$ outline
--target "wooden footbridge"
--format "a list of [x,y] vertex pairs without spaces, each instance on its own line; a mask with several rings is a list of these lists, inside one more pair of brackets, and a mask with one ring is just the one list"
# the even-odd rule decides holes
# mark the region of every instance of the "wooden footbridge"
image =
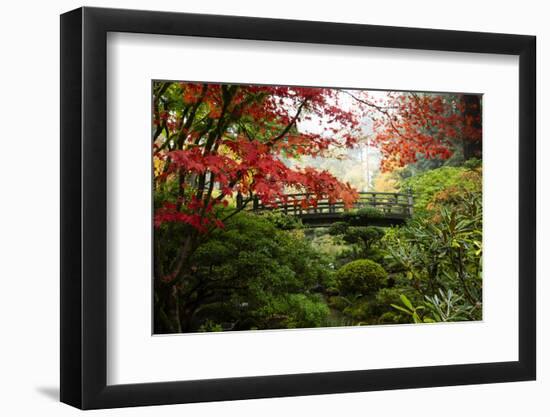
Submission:
[[[307,194],[289,194],[269,205],[263,203],[257,198],[253,198],[251,210],[255,212],[277,212],[282,213],[300,218],[303,224],[309,227],[326,227],[335,222],[343,220],[345,213],[352,213],[356,210],[365,209],[374,209],[372,210],[365,210],[363,215],[360,210],[357,216],[352,217],[352,221],[358,225],[370,225],[387,226],[401,224],[413,215],[413,193],[360,192],[358,199],[351,208],[346,208],[342,201],[331,202],[327,199],[318,200],[315,206],[311,205],[305,209],[300,202],[309,199]],[[242,198],[237,197],[237,205],[243,204]]]

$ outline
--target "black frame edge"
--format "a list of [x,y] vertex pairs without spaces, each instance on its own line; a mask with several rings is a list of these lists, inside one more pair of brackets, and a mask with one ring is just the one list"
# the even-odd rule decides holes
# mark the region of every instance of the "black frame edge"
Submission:
[[60,142],[60,240],[61,244],[60,251],[60,400],[76,407],[82,407],[82,366],[81,313],[82,309],[81,298],[81,198],[81,128],[82,120],[81,103],[82,91],[81,87],[82,73],[82,8],[61,15],[60,22],[61,47],[60,52]]
[[[94,8],[84,7],[61,16],[61,284],[61,401],[82,409],[91,409],[337,393],[534,380],[536,376],[535,258],[536,238],[535,165],[536,51],[535,36],[482,33],[274,19]],[[110,31],[315,43],[520,55],[520,61],[520,128],[520,208],[519,241],[520,245],[519,322],[519,361],[494,363],[267,376],[106,386],[106,180],[106,34]]]
[[536,379],[536,273],[536,216],[537,212],[536,203],[536,107],[536,36],[531,36],[524,39],[523,47],[519,55],[519,217],[519,314],[519,361],[524,367],[529,379]]
[[81,365],[83,374],[82,409],[94,408],[99,402],[100,393],[106,389],[107,372],[107,152],[106,127],[107,123],[106,92],[106,42],[107,32],[101,24],[101,19],[94,14],[90,8],[84,7],[82,11],[82,63],[83,67],[82,80],[82,165],[81,178],[83,190],[82,199],[82,359]]

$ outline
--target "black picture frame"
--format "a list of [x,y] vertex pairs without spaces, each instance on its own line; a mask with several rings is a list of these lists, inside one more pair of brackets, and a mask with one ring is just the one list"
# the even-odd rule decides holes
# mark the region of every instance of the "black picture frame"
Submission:
[[[535,280],[536,234],[536,145],[535,141],[536,73],[536,38],[531,36],[348,24],[241,17],[95,8],[84,7],[61,15],[61,362],[61,401],[82,409],[88,409],[336,393],[534,380],[536,376],[536,284]],[[120,32],[276,41],[516,55],[519,59],[519,272],[519,361],[506,362],[263,376],[107,386],[107,302],[106,249],[107,239],[106,42],[107,32]]]

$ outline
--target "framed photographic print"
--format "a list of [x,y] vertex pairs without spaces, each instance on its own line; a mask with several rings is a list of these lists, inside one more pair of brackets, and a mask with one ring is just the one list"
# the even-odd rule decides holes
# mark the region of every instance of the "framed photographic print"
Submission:
[[85,409],[531,380],[536,376],[535,257],[535,37],[526,36],[257,18],[92,8],[79,8],[61,17],[61,401]]

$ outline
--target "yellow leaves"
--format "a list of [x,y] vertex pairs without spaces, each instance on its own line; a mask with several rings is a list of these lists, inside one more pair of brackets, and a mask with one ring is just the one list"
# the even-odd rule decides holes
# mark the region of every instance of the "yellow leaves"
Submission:
[[398,175],[396,175],[401,168],[390,172],[381,172],[375,177],[374,182],[374,190],[381,192],[397,192],[399,189],[398,179]]
[[165,165],[165,161],[161,159],[156,156],[154,156],[153,159],[153,164],[154,176],[155,178],[159,176],[160,176],[163,171]]

